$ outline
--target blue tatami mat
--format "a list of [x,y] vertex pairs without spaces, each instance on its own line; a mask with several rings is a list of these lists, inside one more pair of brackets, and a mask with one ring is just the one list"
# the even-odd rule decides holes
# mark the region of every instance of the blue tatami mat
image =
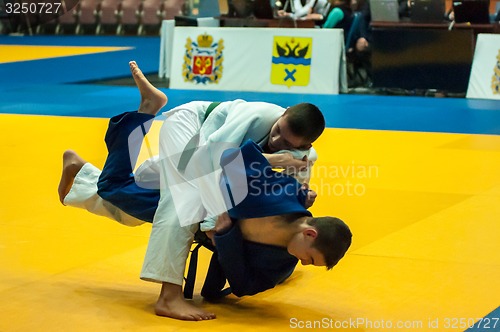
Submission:
[[[124,77],[129,75],[129,70],[127,64],[130,60],[137,60],[144,73],[153,73],[158,71],[160,47],[160,37],[131,37],[101,36],[24,36],[20,37],[0,36],[0,45],[60,46],[126,47],[130,49],[101,53],[69,56],[63,57],[4,63],[0,63],[0,89],[9,89],[14,86],[36,84],[53,84],[92,81]],[[0,53],[0,61],[2,56]]]
[[[0,63],[0,113],[90,117],[101,117],[108,118],[120,112],[134,110],[140,101],[136,87],[84,84],[73,84],[130,77],[128,62],[135,59],[145,74],[157,74],[159,65],[160,37],[72,36],[44,36],[22,37],[0,36],[0,45],[125,47],[130,48],[125,50],[24,61]],[[160,86],[170,98],[165,110],[193,100],[225,101],[239,98],[251,101],[268,101],[285,107],[302,102],[310,102],[315,104],[324,112],[328,127],[366,129],[461,133],[500,135],[500,100],[470,100],[462,98],[442,98],[399,96],[355,95],[348,94],[332,95],[291,94],[190,90],[175,90]]]
[[[180,90],[168,89],[160,87],[170,98],[165,110],[193,100],[225,101],[239,98],[251,101],[265,101],[275,103],[285,107],[302,102],[310,102],[316,104],[324,112],[328,127],[364,129],[461,133],[484,134],[500,134],[500,101],[478,100],[471,100],[455,98],[444,98],[356,95],[306,95],[263,93]],[[108,118],[120,112],[134,110],[139,102],[139,94],[137,89],[133,87],[76,84],[52,85],[33,84],[21,87],[13,88],[0,93],[0,113],[90,117],[101,117]]]

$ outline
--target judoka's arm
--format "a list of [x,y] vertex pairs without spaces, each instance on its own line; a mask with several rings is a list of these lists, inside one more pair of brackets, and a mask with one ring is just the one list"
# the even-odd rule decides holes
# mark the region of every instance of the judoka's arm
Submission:
[[219,262],[223,269],[230,286],[233,294],[240,297],[246,295],[252,295],[274,287],[281,280],[273,280],[247,266],[245,254],[243,237],[239,228],[232,225],[223,233],[217,232],[215,236],[215,241],[218,254]]
[[303,169],[293,167],[285,168],[284,172],[293,177],[302,184],[302,190],[307,194],[304,202],[300,201],[306,209],[307,209],[313,205],[317,196],[316,192],[309,189],[309,184],[311,176],[312,167],[317,160],[318,156],[314,148],[312,147],[308,150],[287,150],[279,151],[273,154],[263,154],[266,158],[273,168],[279,168],[279,163],[282,163],[282,159],[292,159],[297,162],[302,163],[304,162],[299,159],[301,158],[307,162],[307,167]]
[[[318,156],[314,148],[312,147],[308,150],[285,150],[279,151],[273,154],[263,154],[269,162],[273,168],[284,168],[286,173],[287,174],[292,176],[301,183],[309,183],[311,177],[312,167],[317,160]],[[289,163],[290,167],[286,167],[285,163]],[[286,161],[290,159],[293,161]]]
[[273,168],[278,168],[289,169],[293,172],[302,171],[306,170],[308,166],[308,160],[306,155],[301,159],[296,159],[291,153],[285,152],[283,153],[269,154],[265,153],[262,155],[266,158]]
[[317,193],[314,191],[309,189],[309,187],[308,183],[303,183],[301,190],[305,191],[306,193],[306,197],[304,201],[303,206],[307,209],[313,205],[317,196]]

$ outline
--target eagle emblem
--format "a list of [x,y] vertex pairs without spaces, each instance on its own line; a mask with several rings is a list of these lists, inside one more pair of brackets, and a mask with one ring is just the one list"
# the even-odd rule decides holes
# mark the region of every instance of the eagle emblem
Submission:
[[272,66],[271,75],[271,83],[278,85],[285,85],[289,87],[294,86],[307,86],[309,83],[311,60],[312,48],[312,38],[302,37],[283,37],[275,36],[273,42]]

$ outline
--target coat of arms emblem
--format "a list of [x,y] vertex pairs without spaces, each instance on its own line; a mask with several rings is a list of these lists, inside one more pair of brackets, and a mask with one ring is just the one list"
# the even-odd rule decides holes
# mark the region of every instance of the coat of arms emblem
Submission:
[[311,60],[312,48],[312,38],[304,37],[281,37],[277,36],[274,37],[273,46],[271,78],[271,83],[278,85],[285,85],[289,87],[294,86],[307,86],[309,83]]
[[183,71],[183,76],[185,81],[191,81],[198,84],[217,83],[221,79],[223,66],[222,67],[223,56],[222,52],[224,48],[223,41],[221,38],[218,42],[214,42],[213,37],[207,34],[198,35],[196,42],[192,41],[191,38],[187,38],[185,47],[187,48],[184,56]]
[[491,86],[493,94],[500,94],[500,49],[498,52],[496,65],[494,67],[494,73],[492,77],[492,86]]

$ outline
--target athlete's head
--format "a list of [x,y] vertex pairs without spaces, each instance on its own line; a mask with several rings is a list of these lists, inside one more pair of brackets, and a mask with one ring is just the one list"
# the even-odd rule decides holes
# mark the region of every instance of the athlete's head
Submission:
[[289,253],[299,259],[303,265],[325,266],[329,269],[333,268],[345,254],[351,244],[352,233],[349,228],[343,221],[338,218],[332,217],[319,217],[317,218],[306,218],[300,232],[297,232],[289,243],[287,247]]
[[315,105],[307,103],[302,103],[289,107],[273,126],[271,129],[267,145],[269,153],[276,152],[282,150],[292,150],[294,149],[305,150],[310,148],[312,143],[319,137],[324,130],[325,126],[325,121],[322,113]]

